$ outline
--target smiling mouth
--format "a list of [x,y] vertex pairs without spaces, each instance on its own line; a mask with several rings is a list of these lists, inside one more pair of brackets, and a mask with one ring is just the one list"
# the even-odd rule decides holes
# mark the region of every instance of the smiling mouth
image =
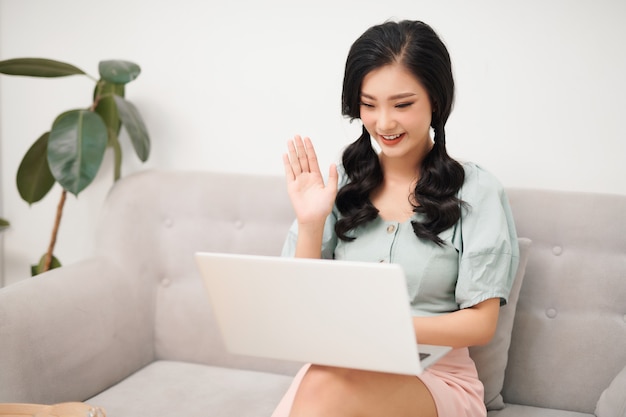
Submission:
[[402,137],[405,134],[397,134],[395,135],[380,135],[383,140],[386,141],[395,141]]

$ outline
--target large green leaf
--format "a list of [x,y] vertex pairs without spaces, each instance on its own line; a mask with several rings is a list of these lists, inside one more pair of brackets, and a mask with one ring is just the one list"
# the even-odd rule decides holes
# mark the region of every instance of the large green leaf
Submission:
[[47,150],[49,135],[48,131],[35,141],[35,142],[29,149],[22,160],[18,169],[16,181],[18,190],[20,195],[23,200],[30,204],[34,203],[40,200],[48,193],[55,183],[55,180],[48,165],[47,154]]
[[106,96],[99,99],[96,107],[95,112],[100,115],[107,128],[108,134],[108,146],[112,145],[113,141],[117,139],[121,128],[121,122],[118,113],[116,104],[113,96]]
[[106,125],[109,132],[109,146],[112,146],[113,141],[118,137],[121,126],[121,123],[118,112],[117,106],[113,97],[115,95],[119,95],[123,97],[125,88],[123,84],[115,84],[100,80],[97,85],[94,92],[94,100],[96,104],[95,112],[101,116]]
[[[40,259],[39,263],[36,265],[31,265],[31,276],[35,276],[43,272],[45,262],[46,254],[44,254]],[[62,266],[59,260],[54,256],[52,256],[52,260],[51,262],[50,269],[49,270],[60,267]]]
[[140,66],[130,61],[116,60],[108,60],[99,62],[99,71],[101,78],[112,83],[119,84],[125,84],[132,81],[138,77],[141,71]]
[[86,74],[84,71],[70,64],[54,60],[38,58],[18,58],[0,61],[0,73],[11,75],[15,75],[39,77],[60,77],[64,76]]
[[113,96],[117,105],[120,118],[130,137],[134,148],[140,160],[144,162],[148,159],[150,150],[150,139],[145,125],[137,108],[130,102],[119,96]]
[[103,159],[107,143],[107,128],[101,117],[94,112],[86,110],[74,110],[62,114],[56,119],[50,132],[48,143],[48,163],[53,176],[61,185],[66,190],[75,195],[79,193],[92,182],[98,171]]
[[8,221],[2,218],[0,218],[0,230],[1,230],[9,226],[11,224]]
[[102,117],[107,127],[108,135],[108,146],[114,150],[114,180],[117,181],[121,176],[121,166],[122,158],[121,149],[118,138],[121,127],[121,123],[116,103],[114,99],[114,95],[124,97],[125,93],[125,85],[111,83],[101,79],[98,82],[94,91],[94,99],[97,103],[95,111]]

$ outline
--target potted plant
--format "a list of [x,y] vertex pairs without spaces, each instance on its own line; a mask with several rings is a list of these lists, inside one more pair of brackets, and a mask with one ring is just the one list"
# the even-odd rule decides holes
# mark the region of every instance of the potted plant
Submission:
[[61,265],[53,253],[67,192],[76,196],[92,182],[98,172],[107,149],[112,148],[114,156],[114,182],[121,177],[122,150],[119,141],[119,134],[123,125],[141,162],[147,161],[150,150],[150,139],[145,125],[137,108],[125,98],[125,86],[140,75],[140,67],[132,62],[120,60],[108,60],[99,62],[99,78],[92,77],[81,69],[64,62],[39,58],[19,58],[0,61],[0,73],[8,75],[38,77],[87,76],[95,82],[91,103],[88,107],[66,111],[57,116],[50,129],[39,137],[24,155],[17,172],[17,188],[22,199],[30,204],[40,201],[52,188],[55,183],[60,183],[62,190],[49,246],[39,263],[31,267],[31,274],[35,275]]

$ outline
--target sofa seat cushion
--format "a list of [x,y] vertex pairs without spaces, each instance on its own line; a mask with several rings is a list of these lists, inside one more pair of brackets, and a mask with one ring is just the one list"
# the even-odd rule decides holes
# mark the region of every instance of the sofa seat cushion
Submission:
[[118,384],[90,399],[86,402],[103,407],[108,415],[118,417],[152,416],[167,417],[204,417],[208,416],[217,417],[238,417],[270,415],[290,385],[292,377],[276,374],[170,361],[155,361]]
[[510,404],[506,404],[504,408],[500,410],[488,411],[488,417],[595,417],[591,414],[588,414],[564,410],[550,409],[529,406]]

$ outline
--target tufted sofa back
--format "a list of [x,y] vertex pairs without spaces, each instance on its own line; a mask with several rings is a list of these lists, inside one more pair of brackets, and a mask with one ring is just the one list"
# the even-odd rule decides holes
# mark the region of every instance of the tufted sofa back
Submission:
[[[205,172],[169,172],[149,171],[128,176],[114,187],[105,203],[97,242],[98,254],[119,266],[132,281],[128,289],[137,293],[136,313],[151,331],[153,358],[185,361],[293,374],[298,364],[241,357],[228,354],[221,342],[193,256],[195,251],[208,251],[278,255],[293,216],[282,178]],[[626,197],[549,191],[510,189],[508,193],[520,237],[531,238],[532,243],[516,313],[503,392],[504,402],[592,413],[601,393],[626,362]]]
[[515,317],[503,394],[505,402],[593,413],[597,401],[601,393],[626,363],[626,196],[532,190],[507,190],[511,202],[519,236],[528,237],[533,241]]
[[242,357],[229,354],[221,342],[204,287],[193,258],[196,251],[279,255],[288,229],[294,217],[283,182],[280,177],[273,177],[203,172],[171,172],[147,171],[129,176],[115,186],[107,198],[98,235],[98,253],[105,254],[136,278],[140,287],[152,292],[152,305],[147,307],[153,311],[154,353],[156,359],[180,360],[215,365],[293,373],[296,364]]

